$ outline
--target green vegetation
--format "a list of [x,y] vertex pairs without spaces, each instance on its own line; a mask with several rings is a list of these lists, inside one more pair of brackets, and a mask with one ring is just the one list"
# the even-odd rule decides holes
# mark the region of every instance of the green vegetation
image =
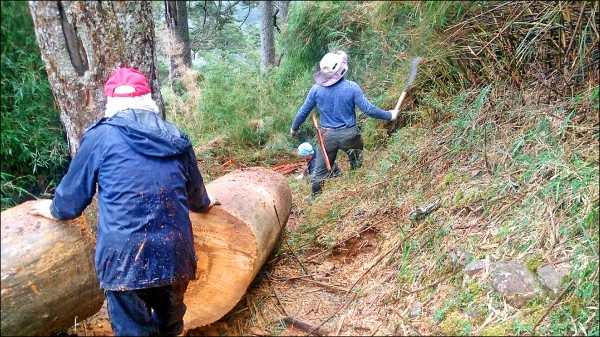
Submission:
[[2,27],[1,33],[2,49],[1,72],[1,139],[1,204],[2,210],[38,196],[49,196],[66,171],[69,155],[58,113],[55,108],[52,95],[33,29],[33,22],[30,15],[27,2],[10,1],[1,3]]

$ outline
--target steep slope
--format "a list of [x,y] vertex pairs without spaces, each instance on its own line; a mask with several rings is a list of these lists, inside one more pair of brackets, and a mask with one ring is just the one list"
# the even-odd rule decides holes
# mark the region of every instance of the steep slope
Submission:
[[[343,48],[350,56],[350,76],[362,84],[367,96],[378,105],[391,108],[399,95],[411,58],[423,52],[422,69],[405,103],[400,121],[388,125],[360,118],[367,146],[363,168],[350,172],[342,160],[343,176],[328,182],[322,195],[309,204],[305,201],[309,186],[288,176],[293,194],[292,214],[279,244],[243,299],[227,316],[212,325],[187,332],[191,335],[476,335],[599,335],[598,208],[599,129],[598,102],[598,2],[401,2],[303,2],[290,13],[288,32],[297,42],[290,41],[278,73],[287,86],[270,84],[277,95],[260,98],[269,103],[261,112],[261,122],[283,117],[288,110],[286,127],[274,128],[278,123],[259,123],[262,137],[285,142],[288,123],[303,98],[298,88],[308,89],[314,61],[328,49]],[[247,165],[242,158],[218,158],[202,156],[218,163],[202,169],[217,178],[222,170]],[[214,147],[215,153],[226,147],[230,154],[247,145],[247,141]],[[276,164],[289,164],[290,160],[278,152],[270,157],[260,148],[255,157],[286,158]],[[416,215],[419,209],[432,205],[430,214]]]
[[[309,205],[303,200],[309,190],[308,183],[289,177],[294,199],[292,214],[279,244],[245,296],[231,312],[215,324],[189,331],[188,335],[364,335],[519,335],[535,332],[545,335],[595,335],[598,331],[598,165],[597,120],[556,120],[557,113],[564,110],[580,111],[593,108],[589,99],[549,106],[524,105],[532,96],[506,101],[506,112],[500,113],[483,103],[504,92],[491,89],[464,96],[448,105],[458,117],[430,130],[418,125],[404,128],[393,134],[386,147],[364,152],[364,167],[348,173],[346,161],[340,162],[345,175],[328,182],[323,194]],[[523,264],[535,277],[537,295],[519,305],[497,287],[492,266],[512,261]],[[537,278],[546,265],[567,272],[553,295]],[[441,206],[426,216],[410,218],[411,211],[439,200]],[[475,126],[475,120],[490,120],[487,132]]]
[[[556,119],[557,113],[566,109],[577,111],[591,108],[592,101],[561,103],[553,106],[521,105],[532,97],[505,102],[507,111],[500,113],[477,103],[494,97],[499,92],[492,90],[473,93],[462,102],[454,102],[452,107],[458,118],[431,129],[414,126],[397,131],[384,149],[365,152],[365,167],[329,182],[323,194],[309,205],[303,201],[309,187],[290,178],[294,193],[294,211],[279,248],[238,307],[222,320],[208,328],[192,331],[192,335],[215,334],[251,334],[290,335],[307,334],[313,328],[326,335],[432,335],[519,335],[533,332],[556,335],[569,333],[594,335],[598,330],[598,166],[597,119],[580,121],[576,128],[572,121]],[[535,294],[521,303],[498,286],[498,268],[508,262],[524,266],[525,273],[534,274]],[[542,271],[550,267],[567,272],[554,290],[547,287]],[[428,215],[411,220],[408,215],[416,208],[440,200],[440,207]],[[476,126],[475,121],[487,120],[487,132]],[[509,278],[508,285],[518,283],[518,278]]]

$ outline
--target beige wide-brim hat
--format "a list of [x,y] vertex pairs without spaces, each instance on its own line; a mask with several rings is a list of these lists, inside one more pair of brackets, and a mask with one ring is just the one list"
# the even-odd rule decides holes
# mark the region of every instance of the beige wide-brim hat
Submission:
[[316,83],[319,85],[327,87],[337,83],[345,74],[348,68],[347,61],[347,56],[345,52],[338,50],[326,54],[317,65],[313,76]]

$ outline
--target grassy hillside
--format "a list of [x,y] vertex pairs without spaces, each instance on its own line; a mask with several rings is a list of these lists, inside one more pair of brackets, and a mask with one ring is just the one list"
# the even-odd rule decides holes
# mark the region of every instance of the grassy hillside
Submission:
[[[417,80],[402,108],[402,118],[396,123],[377,122],[359,113],[367,144],[364,167],[327,183],[322,195],[309,205],[303,201],[310,187],[290,177],[295,203],[284,240],[242,303],[219,323],[193,334],[306,333],[318,327],[322,333],[348,335],[434,334],[439,335],[521,335],[534,333],[548,335],[595,335],[599,334],[598,291],[598,35],[594,26],[598,19],[598,3],[416,2],[313,2],[295,4],[280,45],[286,53],[281,67],[268,74],[246,73],[237,66],[219,68],[217,74],[228,73],[227,90],[205,75],[209,101],[217,93],[245,99],[220,103],[242,116],[252,115],[252,123],[242,119],[228,122],[263,128],[238,142],[233,134],[223,143],[240,166],[290,160],[279,149],[291,150],[302,140],[285,138],[288,128],[310,85],[314,64],[328,49],[339,48],[348,52],[351,61],[348,77],[359,82],[372,102],[389,110],[401,92],[413,56],[424,55]],[[518,308],[495,289],[488,269],[469,277],[464,266],[479,260],[489,263],[517,261],[533,274],[546,265],[567,270],[556,298],[548,297],[539,287],[537,296]],[[440,207],[427,216],[410,218],[411,211],[438,202]],[[311,125],[304,124],[301,137],[312,138]],[[244,87],[248,82],[261,84],[249,95]],[[226,157],[204,168],[211,173]],[[265,151],[279,155],[264,156]]]

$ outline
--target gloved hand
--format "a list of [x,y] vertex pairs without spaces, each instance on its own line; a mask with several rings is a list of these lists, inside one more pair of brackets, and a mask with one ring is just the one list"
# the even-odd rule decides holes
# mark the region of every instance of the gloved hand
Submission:
[[389,110],[389,111],[391,114],[391,121],[396,120],[397,117],[400,110]]
[[300,173],[302,174],[298,174],[295,178],[297,180],[302,180],[304,177],[304,173]]
[[52,216],[50,209],[52,202],[52,200],[48,199],[40,199],[39,201],[34,204],[28,213],[32,215],[40,216],[53,220],[59,220]]
[[209,200],[210,198],[210,203],[208,208],[207,210],[211,208],[215,205],[221,205],[220,201],[215,197],[208,194]]
[[290,129],[290,135],[291,137],[295,137],[296,133],[297,132],[292,129]]

